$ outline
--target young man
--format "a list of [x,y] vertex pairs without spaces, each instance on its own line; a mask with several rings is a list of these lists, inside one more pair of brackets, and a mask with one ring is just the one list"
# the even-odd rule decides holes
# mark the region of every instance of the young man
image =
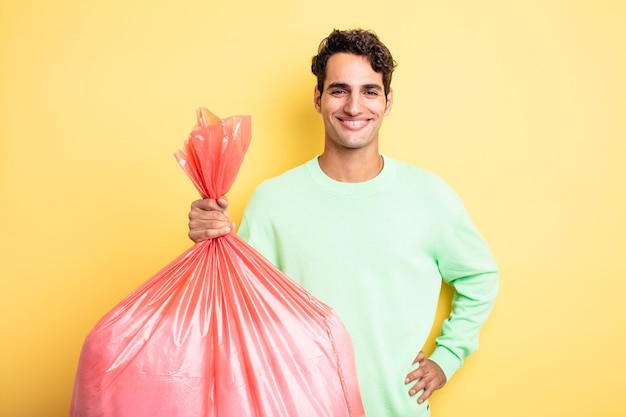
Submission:
[[[473,225],[457,195],[437,176],[379,154],[378,133],[384,117],[390,112],[394,100],[390,84],[395,64],[389,51],[372,32],[359,30],[343,31],[334,30],[321,44],[312,62],[312,71],[317,77],[313,104],[325,123],[324,152],[303,165],[262,183],[253,194],[245,211],[239,234],[280,269],[339,314],[353,340],[360,386],[367,416],[374,417],[429,416],[428,398],[445,384],[477,345],[480,328],[491,311],[498,287],[497,266],[489,249]],[[227,199],[194,201],[190,213],[189,236],[194,242],[230,233],[234,226],[226,214]],[[444,323],[435,349],[428,359],[421,350],[433,325],[442,279],[456,288],[450,315]]]

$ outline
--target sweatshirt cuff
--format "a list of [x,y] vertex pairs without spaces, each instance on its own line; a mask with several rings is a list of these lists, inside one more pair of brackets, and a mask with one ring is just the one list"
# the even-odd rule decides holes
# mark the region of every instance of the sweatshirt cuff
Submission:
[[462,364],[462,360],[460,359],[450,351],[446,348],[442,346],[437,346],[434,350],[429,359],[435,362],[443,371],[448,382],[454,374],[461,368]]

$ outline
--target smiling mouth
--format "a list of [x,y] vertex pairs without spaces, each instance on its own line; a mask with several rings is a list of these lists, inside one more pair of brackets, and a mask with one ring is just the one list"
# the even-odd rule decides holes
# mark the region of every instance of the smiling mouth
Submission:
[[346,126],[347,128],[356,130],[361,128],[367,124],[368,120],[361,119],[357,120],[347,119],[338,119],[341,121],[342,125]]

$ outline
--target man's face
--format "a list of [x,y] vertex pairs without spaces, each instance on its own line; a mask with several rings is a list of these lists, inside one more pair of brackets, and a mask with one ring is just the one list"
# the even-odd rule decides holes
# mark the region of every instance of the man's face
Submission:
[[325,128],[325,145],[340,148],[356,149],[372,146],[377,147],[378,133],[384,117],[389,113],[392,105],[392,91],[385,98],[382,75],[373,70],[367,57],[344,53],[338,53],[333,55],[328,59],[326,69],[326,77],[323,94],[316,87],[314,97],[315,108],[323,117]]

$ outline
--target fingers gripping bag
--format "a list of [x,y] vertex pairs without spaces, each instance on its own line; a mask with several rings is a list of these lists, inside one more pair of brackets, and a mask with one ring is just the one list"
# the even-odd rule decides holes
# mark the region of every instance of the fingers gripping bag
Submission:
[[[233,232],[221,237],[197,243],[137,288],[102,318],[86,336],[79,359],[70,411],[70,417],[360,417],[364,414],[359,392],[351,340],[345,328],[334,311],[311,295],[282,273]],[[249,116],[234,116],[223,120],[201,107],[197,112],[198,123],[175,156],[203,197],[218,198],[229,190],[239,170],[250,141],[251,129]]]

